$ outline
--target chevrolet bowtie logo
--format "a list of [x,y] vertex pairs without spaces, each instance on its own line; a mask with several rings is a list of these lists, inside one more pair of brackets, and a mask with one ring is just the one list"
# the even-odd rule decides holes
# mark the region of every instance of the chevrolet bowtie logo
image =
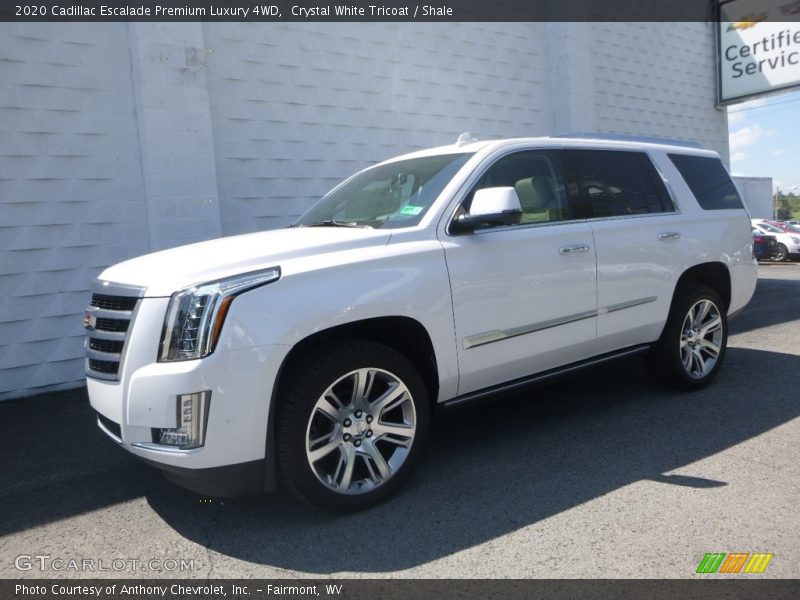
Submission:
[[767,19],[768,14],[767,12],[744,16],[742,20],[728,24],[727,31],[739,30],[739,31],[748,29],[753,27],[758,23]]

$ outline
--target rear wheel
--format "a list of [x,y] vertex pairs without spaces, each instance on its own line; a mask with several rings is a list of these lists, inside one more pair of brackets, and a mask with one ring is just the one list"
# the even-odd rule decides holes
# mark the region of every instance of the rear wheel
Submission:
[[303,356],[304,367],[291,373],[281,393],[277,425],[278,460],[283,482],[298,497],[320,508],[339,511],[359,510],[380,502],[395,492],[410,474],[418,459],[429,428],[429,406],[426,388],[419,374],[404,356],[391,348],[376,343],[355,341],[339,343],[334,347]]
[[784,244],[780,243],[778,245],[778,253],[771,259],[776,262],[780,262],[785,261],[788,257],[788,248]]
[[674,388],[688,390],[698,389],[708,385],[721,367],[726,351],[728,330],[725,306],[717,292],[707,286],[687,285],[677,291],[662,335],[648,358],[650,370],[665,384]]

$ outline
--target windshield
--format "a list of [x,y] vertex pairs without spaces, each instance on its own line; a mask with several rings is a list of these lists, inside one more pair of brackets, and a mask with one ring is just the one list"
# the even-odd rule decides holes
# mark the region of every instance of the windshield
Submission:
[[758,224],[760,228],[768,232],[773,233],[782,233],[782,231],[778,228],[766,223],[762,223],[764,222]]
[[357,226],[377,228],[398,228],[414,226],[418,223],[450,180],[473,154],[467,153],[423,157],[393,162],[371,168],[355,175],[330,192],[295,222],[293,226]]

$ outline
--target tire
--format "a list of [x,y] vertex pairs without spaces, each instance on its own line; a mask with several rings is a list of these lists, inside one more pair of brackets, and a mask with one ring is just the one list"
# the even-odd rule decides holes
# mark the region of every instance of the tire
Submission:
[[430,405],[426,387],[416,369],[402,354],[384,345],[365,341],[342,341],[328,347],[319,348],[304,355],[299,367],[288,374],[278,398],[276,433],[278,467],[283,485],[300,499],[316,507],[337,512],[349,512],[364,509],[387,499],[405,482],[419,459],[430,428]]
[[788,259],[788,248],[784,244],[780,243],[778,245],[778,253],[772,259],[773,261],[778,262],[782,262]]
[[[713,380],[723,363],[727,347],[728,327],[725,305],[717,292],[707,286],[692,284],[682,286],[677,290],[662,335],[646,359],[649,371],[666,386],[682,390],[695,390],[703,388]],[[692,324],[692,320],[700,322]]]

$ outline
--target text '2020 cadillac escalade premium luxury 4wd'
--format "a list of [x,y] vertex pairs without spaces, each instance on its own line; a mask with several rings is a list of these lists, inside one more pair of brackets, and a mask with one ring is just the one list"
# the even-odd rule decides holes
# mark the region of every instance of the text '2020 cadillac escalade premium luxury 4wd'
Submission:
[[289,228],[213,240],[147,255],[107,268],[97,280],[85,317],[88,391],[101,428],[116,442],[185,487],[214,496],[273,489],[279,481],[306,501],[329,509],[356,510],[382,500],[398,488],[418,462],[435,406],[450,406],[615,358],[641,353],[655,376],[668,385],[689,390],[703,387],[717,374],[725,356],[728,316],[744,307],[753,294],[756,278],[749,217],[728,174],[716,153],[677,145],[591,139],[545,138],[460,143],[394,158],[355,174],[330,192]]

